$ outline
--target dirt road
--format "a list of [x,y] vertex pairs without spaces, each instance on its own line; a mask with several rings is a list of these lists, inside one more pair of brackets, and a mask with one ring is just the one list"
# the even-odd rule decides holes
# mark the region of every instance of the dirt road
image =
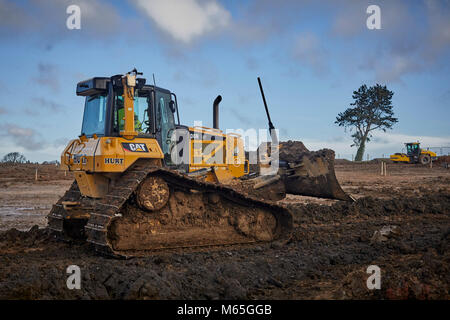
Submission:
[[[46,210],[70,184],[70,178],[58,173],[55,181],[50,171],[48,180],[33,182],[34,176],[22,182],[8,170],[0,169],[0,198],[2,212],[23,212],[19,208],[31,208],[28,215],[7,216],[0,214],[0,228],[5,229],[15,226],[25,230],[35,224],[39,225],[28,232],[13,230],[0,233],[0,299],[71,299],[75,298],[98,299],[124,298],[129,299],[215,299],[219,298],[264,299],[403,299],[408,298],[431,299],[450,299],[450,171],[437,167],[432,169],[411,165],[388,165],[388,177],[380,176],[380,164],[343,164],[336,164],[337,176],[344,189],[358,199],[355,203],[291,196],[282,202],[293,211],[295,225],[292,240],[284,246],[266,244],[248,247],[236,246],[224,250],[182,251],[156,254],[150,257],[127,260],[116,260],[95,255],[88,244],[56,242],[44,227]],[[66,267],[73,264],[79,265],[82,275],[82,290],[68,290],[66,286]],[[366,284],[368,265],[378,265],[381,270],[381,290],[368,290]],[[13,171],[23,179],[31,169]]]

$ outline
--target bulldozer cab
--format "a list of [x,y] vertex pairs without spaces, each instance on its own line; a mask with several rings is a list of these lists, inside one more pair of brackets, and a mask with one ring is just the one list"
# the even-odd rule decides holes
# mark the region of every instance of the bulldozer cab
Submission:
[[[125,131],[125,119],[126,113],[124,87],[121,80],[122,76],[121,75],[108,78],[94,78],[78,83],[77,88],[77,95],[86,97],[85,104],[81,135],[89,138],[94,136],[115,137],[123,136]],[[145,85],[145,79],[136,79],[136,86],[133,93],[134,117],[134,127],[135,135],[140,138],[156,138],[160,146],[163,151],[166,162],[170,162],[170,151],[171,135],[176,126],[174,115],[178,110],[176,103],[176,96],[168,90],[154,86],[149,85]],[[171,99],[175,96],[175,101]]]
[[417,143],[405,143],[407,152],[407,155],[410,157],[415,156],[419,156],[421,151],[420,150],[420,144],[416,142]]

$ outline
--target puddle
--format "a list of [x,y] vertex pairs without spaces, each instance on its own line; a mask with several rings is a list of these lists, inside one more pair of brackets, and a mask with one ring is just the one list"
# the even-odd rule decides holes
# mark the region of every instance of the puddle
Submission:
[[44,228],[47,223],[46,217],[50,210],[50,206],[29,206],[31,207],[6,205],[0,207],[0,232],[5,231],[13,227],[21,231],[25,231],[29,230],[32,226],[37,225]]
[[1,206],[0,209],[0,216],[6,217],[10,216],[14,217],[21,216],[26,216],[35,215],[46,214],[50,210],[50,206],[42,206],[28,207],[6,206]]

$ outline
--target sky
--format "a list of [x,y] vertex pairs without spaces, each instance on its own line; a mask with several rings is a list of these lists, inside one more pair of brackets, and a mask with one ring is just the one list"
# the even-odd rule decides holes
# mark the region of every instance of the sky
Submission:
[[[422,147],[443,147],[444,153],[450,152],[450,2],[445,0],[388,1],[324,0],[312,1],[271,0],[240,1],[196,0],[139,0],[117,1],[85,0],[43,0],[17,1],[0,0],[0,71],[0,118],[3,129],[0,133],[0,157],[16,150],[32,161],[48,161],[58,159],[66,143],[80,134],[84,99],[75,95],[77,82],[96,76],[109,76],[126,73],[135,67],[151,82],[154,73],[157,85],[177,93],[181,122],[189,126],[200,120],[206,126],[212,126],[212,102],[219,93],[223,98],[220,108],[220,126],[222,130],[233,129],[267,129],[267,121],[256,77],[261,77],[273,123],[280,133],[281,140],[301,140],[311,150],[331,147],[339,158],[351,158],[355,153],[350,132],[334,124],[337,114],[350,106],[353,91],[363,85],[382,84],[394,92],[393,100],[394,112],[399,121],[392,130],[377,132],[366,147],[366,154],[373,158],[404,150],[404,142],[420,140]],[[66,23],[70,15],[65,10],[74,3],[80,7],[80,29],[68,29]],[[377,5],[380,9],[381,29],[368,29],[366,21],[372,14],[366,12],[369,5]],[[257,143],[252,142],[246,148],[253,149]]]

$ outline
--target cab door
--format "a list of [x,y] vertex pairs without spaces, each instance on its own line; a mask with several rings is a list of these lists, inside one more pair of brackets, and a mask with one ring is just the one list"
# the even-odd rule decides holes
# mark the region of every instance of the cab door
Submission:
[[157,139],[159,143],[164,154],[164,158],[167,164],[171,162],[170,157],[170,153],[171,135],[175,128],[174,114],[172,112],[169,106],[171,99],[170,92],[166,92],[158,90],[156,90],[156,102],[155,106],[156,112],[157,134]]

